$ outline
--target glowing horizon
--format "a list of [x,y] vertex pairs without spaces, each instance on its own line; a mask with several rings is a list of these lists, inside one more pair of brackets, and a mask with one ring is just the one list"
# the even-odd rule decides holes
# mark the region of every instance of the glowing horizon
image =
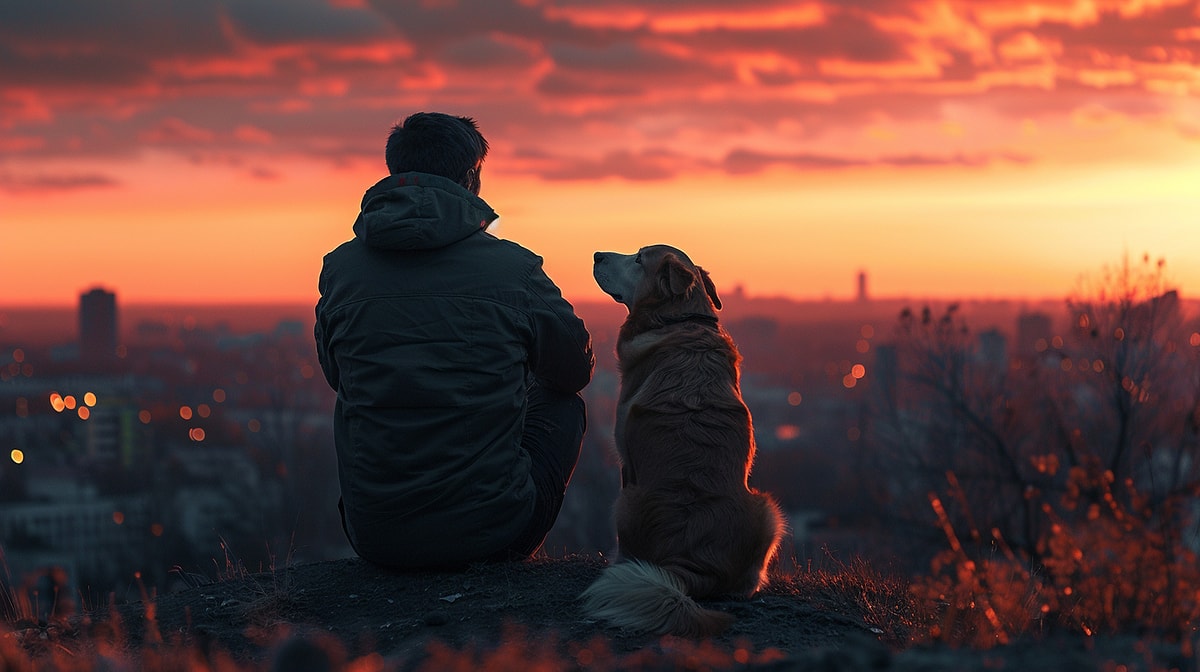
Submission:
[[0,26],[0,59],[10,75],[0,87],[0,216],[4,226],[0,306],[70,305],[92,285],[111,289],[124,304],[307,303],[314,301],[321,255],[347,239],[362,193],[383,174],[382,147],[389,126],[415,110],[438,110],[475,117],[494,148],[484,167],[482,196],[502,215],[495,232],[542,255],[550,275],[575,302],[605,299],[591,280],[591,253],[665,241],[688,251],[725,291],[800,299],[852,299],[858,272],[866,271],[872,298],[1054,299],[1072,293],[1082,279],[1142,254],[1165,259],[1167,280],[1186,296],[1200,281],[1200,4],[1191,0],[887,0],[883,2],[638,2],[317,0],[227,6],[214,0],[148,12],[131,0],[119,0],[103,12],[55,0],[5,9]]

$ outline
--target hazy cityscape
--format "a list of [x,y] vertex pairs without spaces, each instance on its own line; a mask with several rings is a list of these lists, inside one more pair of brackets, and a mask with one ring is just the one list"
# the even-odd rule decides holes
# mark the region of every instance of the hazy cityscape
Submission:
[[[335,510],[338,493],[330,424],[333,397],[314,358],[311,306],[124,306],[118,291],[97,287],[81,291],[76,308],[0,310],[0,581],[50,594],[57,588],[97,602],[134,595],[139,581],[162,592],[219,578],[224,574],[349,555]],[[1066,302],[968,301],[953,305],[868,297],[864,275],[857,300],[804,302],[747,296],[739,287],[724,292],[723,320],[744,355],[742,390],[754,416],[760,454],[752,482],[776,495],[790,515],[791,533],[784,562],[803,564],[852,555],[885,556],[898,546],[879,542],[903,523],[879,516],[879,491],[897,488],[884,482],[877,453],[888,439],[871,433],[882,424],[879,400],[895,393],[901,356],[895,342],[916,319],[931,324],[944,314],[970,325],[969,352],[979,362],[1005,372],[1056,352],[1059,371],[1094,366],[1070,352]],[[608,513],[618,485],[610,439],[617,381],[612,345],[625,308],[613,303],[576,305],[591,331],[598,359],[596,377],[584,393],[590,416],[582,457],[558,523],[547,540],[546,553],[610,551],[614,540]],[[1195,306],[1169,295],[1191,350],[1200,344]],[[938,533],[926,510],[927,521],[915,523],[914,542]]]

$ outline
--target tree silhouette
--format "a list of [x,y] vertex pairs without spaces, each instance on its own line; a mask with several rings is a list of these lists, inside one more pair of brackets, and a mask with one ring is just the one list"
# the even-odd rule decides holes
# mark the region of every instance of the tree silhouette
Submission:
[[1066,330],[1028,349],[1020,347],[1010,355],[998,333],[973,334],[953,304],[938,316],[930,309],[900,314],[893,343],[876,357],[877,382],[870,404],[867,440],[881,478],[877,495],[913,543],[906,551],[951,547],[932,556],[935,577],[925,586],[943,600],[953,593],[968,607],[982,607],[992,637],[1024,629],[1033,621],[1092,630],[1149,627],[1179,635],[1197,619],[1200,580],[1195,561],[1200,485],[1200,331],[1186,325],[1178,294],[1166,286],[1163,263],[1143,257],[1141,264],[1106,269],[1099,283],[1066,301]]

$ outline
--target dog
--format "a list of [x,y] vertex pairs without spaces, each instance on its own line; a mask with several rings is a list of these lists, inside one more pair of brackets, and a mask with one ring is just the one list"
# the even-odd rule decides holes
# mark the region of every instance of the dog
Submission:
[[734,620],[728,613],[701,607],[695,599],[748,598],[766,584],[768,567],[776,554],[786,523],[774,499],[747,486],[755,451],[751,414],[739,393],[740,355],[716,316],[722,305],[709,274],[674,247],[653,244],[631,255],[595,252],[593,275],[600,288],[630,311],[618,334],[616,351],[621,381],[615,424],[615,440],[621,471],[621,490],[614,507],[618,546],[617,561],[580,595],[586,615],[629,631],[703,638],[721,632]]

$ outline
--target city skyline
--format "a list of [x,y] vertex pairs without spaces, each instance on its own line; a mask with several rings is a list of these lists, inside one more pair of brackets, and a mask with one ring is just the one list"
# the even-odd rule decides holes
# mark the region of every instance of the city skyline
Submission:
[[853,299],[857,269],[870,268],[872,296],[1057,297],[1124,256],[1165,258],[1173,285],[1200,286],[1200,140],[1200,5],[1193,0],[958,0],[679,2],[316,0],[146,6],[126,0],[91,9],[51,0],[0,9],[0,59],[8,76],[0,86],[0,200],[7,258],[0,270],[0,305],[56,303],[98,282],[116,287],[130,303],[313,302],[322,255],[348,238],[363,192],[383,175],[382,145],[390,125],[417,110],[473,115],[492,145],[480,194],[502,215],[493,232],[534,250],[570,300],[601,300],[591,276],[591,253],[665,242],[686,250],[724,287],[743,286],[751,295]]

